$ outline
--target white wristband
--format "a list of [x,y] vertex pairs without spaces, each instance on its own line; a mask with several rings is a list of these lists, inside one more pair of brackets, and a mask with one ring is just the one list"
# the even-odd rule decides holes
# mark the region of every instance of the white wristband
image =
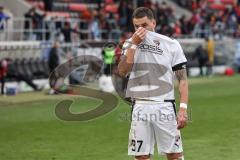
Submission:
[[184,108],[187,109],[187,104],[185,103],[180,103],[180,108]]
[[137,45],[133,44],[132,44],[130,48],[136,50],[137,49]]

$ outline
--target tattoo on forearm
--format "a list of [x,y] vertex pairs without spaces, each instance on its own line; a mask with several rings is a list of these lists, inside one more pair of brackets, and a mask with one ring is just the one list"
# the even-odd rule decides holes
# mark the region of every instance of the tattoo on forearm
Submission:
[[187,74],[186,69],[183,69],[175,71],[175,75],[178,81],[182,80],[186,80],[187,78]]
[[121,57],[121,60],[118,65],[118,71],[121,76],[126,76],[124,75],[131,71],[131,69],[133,65],[133,63],[129,63],[127,62],[127,58],[125,55]]

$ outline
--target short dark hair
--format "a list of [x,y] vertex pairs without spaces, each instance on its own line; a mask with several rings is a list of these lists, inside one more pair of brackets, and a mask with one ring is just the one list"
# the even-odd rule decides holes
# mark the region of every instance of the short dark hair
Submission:
[[135,9],[133,13],[132,18],[142,18],[146,16],[147,18],[151,19],[155,19],[154,15],[152,10],[146,7],[140,7],[136,9]]

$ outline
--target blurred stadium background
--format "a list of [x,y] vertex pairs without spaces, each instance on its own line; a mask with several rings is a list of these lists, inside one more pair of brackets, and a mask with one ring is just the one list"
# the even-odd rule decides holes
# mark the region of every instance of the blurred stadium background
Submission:
[[[113,90],[109,66],[117,66],[121,52],[121,44],[133,34],[133,28],[130,15],[136,7],[145,6],[154,10],[157,22],[156,32],[178,39],[182,46],[188,60],[188,71],[190,87],[190,122],[188,127],[183,130],[185,153],[186,159],[204,160],[209,159],[216,160],[239,159],[240,138],[239,117],[240,111],[238,101],[240,88],[239,84],[240,60],[240,0],[235,0],[0,0],[0,77],[1,81],[0,112],[0,160],[11,159],[18,160],[22,159],[29,160],[48,159],[55,160],[60,159],[69,160],[76,159],[87,160],[91,159],[108,160],[132,159],[127,154],[128,133],[130,122],[130,107]],[[70,99],[75,101],[70,110],[75,113],[81,113],[95,108],[101,101],[82,96],[74,96],[63,94],[59,94],[50,89],[49,80],[50,73],[55,67],[83,55],[94,55],[105,62],[98,76],[93,75],[94,67],[86,74],[87,66],[75,63],[68,64],[79,67],[63,80],[67,84],[85,85],[96,89],[111,92],[118,97],[119,101],[118,107],[113,111],[105,116],[89,122],[68,122],[58,119],[54,112],[56,104],[61,100]],[[64,91],[64,85],[53,84]],[[107,50],[106,44],[111,44],[112,50]],[[111,60],[107,59],[110,54]]]

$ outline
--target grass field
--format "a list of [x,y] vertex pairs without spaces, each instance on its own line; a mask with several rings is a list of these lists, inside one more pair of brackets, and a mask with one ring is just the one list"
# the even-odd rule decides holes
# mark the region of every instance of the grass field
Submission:
[[[126,113],[130,114],[130,107],[120,100],[119,107],[109,114],[96,120],[88,122],[67,122],[57,119],[54,113],[54,108],[56,103],[63,99],[74,99],[75,103],[71,108],[73,112],[80,112],[86,110],[86,106],[93,107],[97,105],[100,101],[83,98],[71,97],[62,95],[52,96],[45,95],[42,93],[23,93],[13,97],[0,97],[0,160],[129,160],[133,158],[127,156],[127,148],[128,134],[130,123],[129,121],[124,121],[120,118]],[[182,131],[185,155],[186,160],[240,160],[240,115],[240,107],[239,103],[240,95],[240,75],[232,77],[194,78],[190,79],[190,97],[191,115],[192,119],[187,128]],[[156,154],[154,159],[157,159]]]

